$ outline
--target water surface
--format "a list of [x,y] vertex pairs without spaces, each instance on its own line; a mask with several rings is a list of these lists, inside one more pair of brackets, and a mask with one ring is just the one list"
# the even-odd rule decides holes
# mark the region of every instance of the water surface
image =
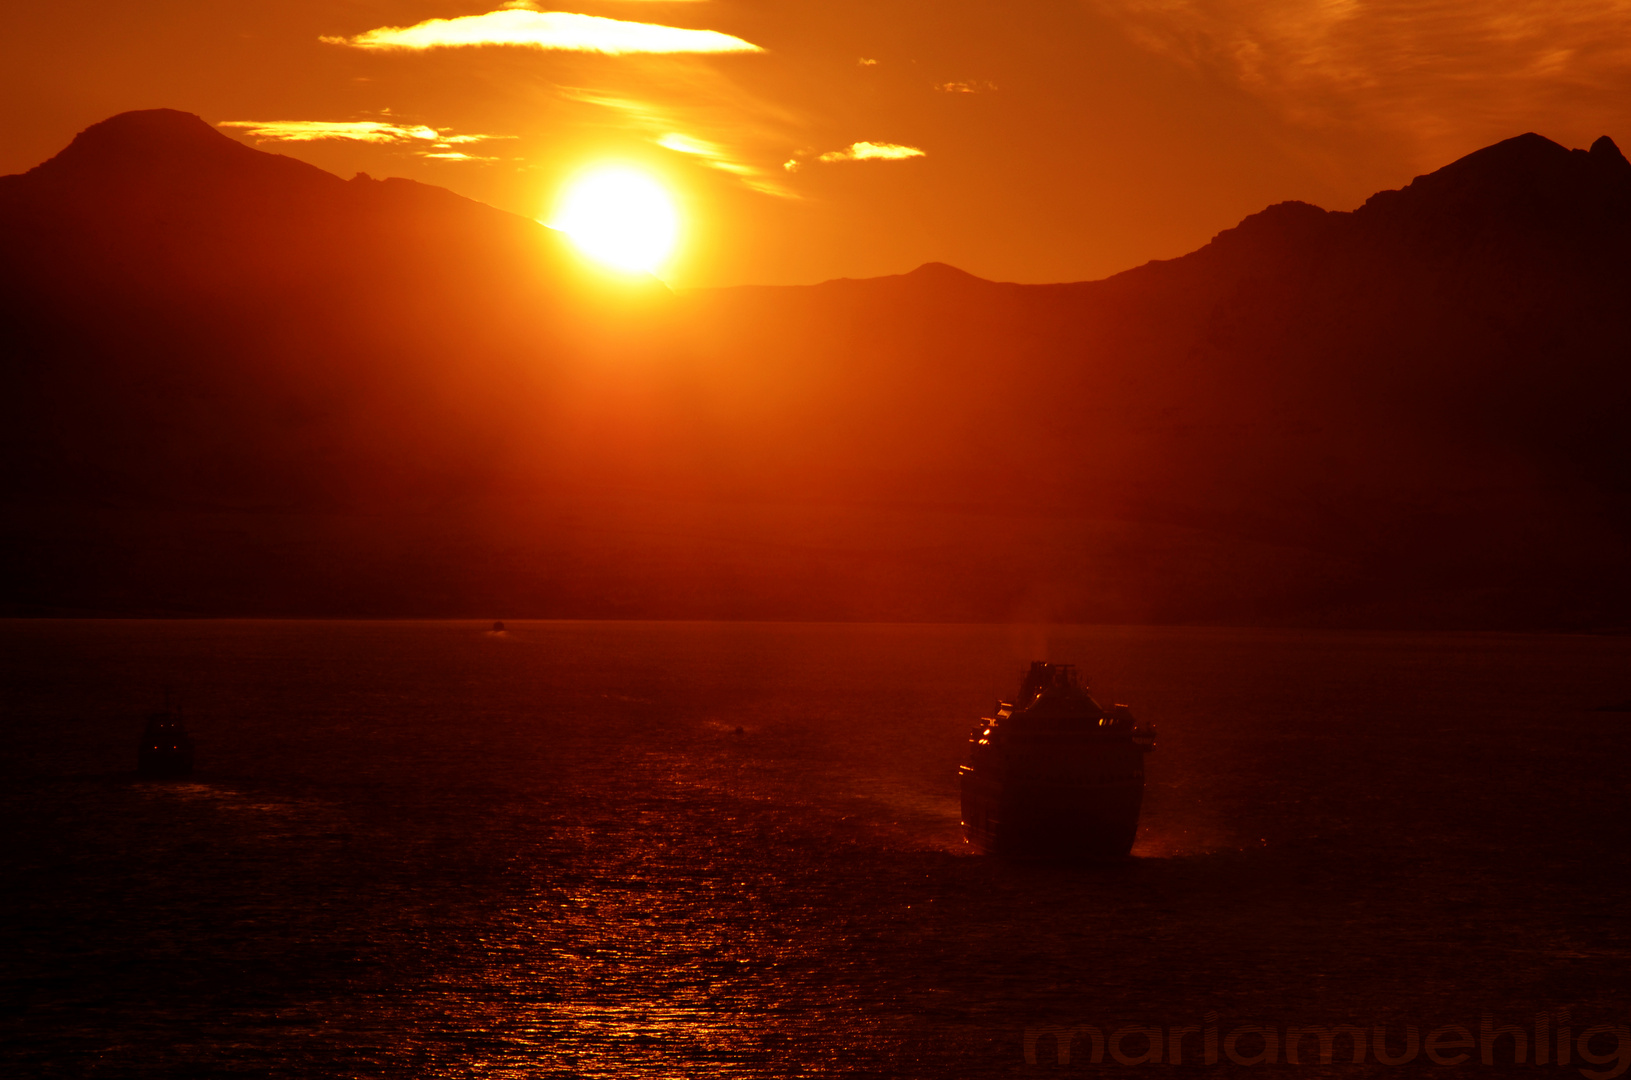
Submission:
[[[514,622],[500,635],[475,622],[0,622],[6,762],[2,1066],[37,1076],[1015,1076],[1070,1071],[1022,1058],[1027,1025],[1197,1024],[1209,1010],[1237,1024],[1439,1024],[1567,1006],[1584,1022],[1625,1022],[1631,937],[1622,914],[1631,813],[1625,780],[1631,714],[1594,710],[1631,697],[1631,639],[1581,636],[1424,635],[1161,628]],[[1135,859],[1101,869],[1013,865],[969,854],[957,830],[955,771],[972,721],[1040,658],[1081,664],[1101,699],[1128,702],[1160,730]],[[200,744],[192,783],[135,780],[135,738],[170,685]],[[1398,1075],[1399,1068],[1301,1066],[1297,1075]]]

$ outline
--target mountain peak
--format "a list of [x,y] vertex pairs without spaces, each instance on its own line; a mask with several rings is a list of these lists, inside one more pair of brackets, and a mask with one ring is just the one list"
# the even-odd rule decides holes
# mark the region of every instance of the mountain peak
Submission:
[[1631,166],[1610,138],[1601,136],[1588,150],[1570,149],[1535,133],[1525,133],[1470,153],[1434,172],[1419,176],[1403,189],[1374,194],[1358,212],[1364,218],[1392,221],[1417,233],[1469,236],[1468,230],[1494,235],[1515,229],[1533,235],[1603,234],[1604,229],[1623,230],[1631,216]]
[[1418,177],[1412,184],[1437,177],[1471,178],[1509,180],[1517,176],[1530,176],[1562,167],[1571,154],[1567,148],[1533,131],[1498,142],[1470,153],[1425,177]]
[[980,278],[966,271],[943,262],[928,262],[902,276],[919,280],[952,282],[950,281],[984,283],[985,279]]
[[171,109],[150,109],[122,113],[92,125],[79,133],[65,149],[33,171],[57,171],[104,165],[110,162],[150,157],[183,155],[190,158],[223,153],[231,154],[249,149],[215,129],[197,115]]
[[1609,136],[1605,135],[1600,137],[1591,144],[1589,152],[1593,159],[1607,163],[1611,166],[1625,167],[1631,165],[1627,160],[1614,141]]
[[1217,252],[1233,252],[1248,248],[1268,247],[1277,250],[1309,243],[1325,233],[1334,216],[1320,207],[1302,201],[1290,200],[1275,204],[1245,218],[1239,224],[1216,235],[1203,251]]
[[172,190],[215,190],[223,181],[261,185],[307,185],[341,181],[315,167],[285,156],[258,151],[220,132],[195,114],[164,108],[124,112],[84,129],[60,153],[23,175],[31,182],[69,189],[118,191],[156,187]]
[[179,110],[165,108],[126,111],[92,125],[76,136],[74,143],[94,143],[137,139],[146,140],[211,140],[224,137],[199,116]]

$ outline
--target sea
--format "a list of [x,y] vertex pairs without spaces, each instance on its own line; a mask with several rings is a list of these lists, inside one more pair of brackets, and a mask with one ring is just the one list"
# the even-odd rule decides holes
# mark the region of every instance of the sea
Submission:
[[[0,789],[0,1074],[9,1077],[997,1077],[1241,1073],[1302,1076],[1509,1075],[1612,1078],[1631,1066],[1631,784],[1631,660],[1631,637],[1090,626],[507,621],[234,621],[17,620],[0,623],[4,782]],[[1099,867],[1019,863],[974,854],[961,837],[956,778],[971,729],[1036,658],[1078,664],[1101,702],[1124,702],[1159,731],[1133,857]],[[197,772],[187,781],[139,780],[134,755],[145,716],[170,702],[197,738]]]

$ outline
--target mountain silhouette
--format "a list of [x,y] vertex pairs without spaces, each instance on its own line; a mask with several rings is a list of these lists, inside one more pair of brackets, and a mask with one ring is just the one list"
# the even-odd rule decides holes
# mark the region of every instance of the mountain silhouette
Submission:
[[240,144],[185,113],[158,110],[114,116],[26,175],[0,178],[0,341],[4,341],[6,607],[15,612],[287,614],[1020,619],[1489,627],[1616,627],[1631,621],[1631,436],[1629,429],[1631,167],[1609,139],[1572,151],[1532,133],[1488,147],[1345,214],[1287,202],[1250,217],[1194,253],[1093,282],[1032,286],[987,282],[940,263],[892,278],[684,292],[596,281],[554,234],[533,223],[408,180],[347,180]]
[[[883,500],[910,499],[1003,515],[1015,552],[995,570],[1030,559],[1054,604],[1107,617],[1227,620],[1289,617],[1375,624],[1570,625],[1624,622],[1628,441],[1627,213],[1631,206],[1631,167],[1606,138],[1585,153],[1528,134],[1485,149],[1347,214],[1286,202],[1254,215],[1194,253],[1095,282],[1049,286],[977,284],[927,268],[898,278],[790,289],[729,289],[698,299],[697,336],[741,357],[775,354],[781,367],[818,374],[776,425],[779,445],[809,449],[774,465]],[[862,475],[836,477],[826,464],[870,444]]]

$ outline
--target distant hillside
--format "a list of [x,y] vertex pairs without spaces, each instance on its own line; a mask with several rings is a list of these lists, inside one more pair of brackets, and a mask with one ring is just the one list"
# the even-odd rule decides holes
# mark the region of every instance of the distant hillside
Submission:
[[89,128],[59,155],[24,175],[0,178],[0,280],[3,284],[7,451],[32,463],[11,474],[12,495],[34,499],[241,508],[398,505],[450,497],[512,437],[504,418],[517,395],[541,395],[587,326],[574,260],[556,234],[529,221],[409,180],[340,179],[304,163],[244,147],[187,113],[155,110],[124,114]]
[[741,368],[762,367],[765,394],[789,393],[755,462],[774,461],[755,478],[766,489],[799,474],[798,488],[826,486],[832,496],[1016,514],[1083,515],[1136,532],[1117,551],[1016,521],[1014,543],[1039,530],[1057,551],[1076,543],[1077,566],[1056,562],[1057,597],[1091,613],[1097,596],[1129,595],[1133,617],[1507,625],[1626,623],[1631,489],[1631,290],[1631,167],[1606,137],[1586,153],[1528,134],[1485,149],[1347,214],[1286,202],[1253,216],[1193,254],[1095,282],[1053,286],[999,285],[931,265],[905,277],[792,289],[736,289],[690,298],[696,341],[716,342]]
[[239,145],[183,113],[127,113],[88,130],[51,163],[0,182],[4,306],[7,604],[11,611],[1179,621],[1473,627],[1631,625],[1631,260],[1631,166],[1607,138],[1580,152],[1530,134],[1489,147],[1347,214],[1286,202],[1251,217],[1195,253],[1095,282],[1045,286],[991,284],[938,264],[895,278],[685,293],[594,286],[544,228],[410,181],[347,180]]

